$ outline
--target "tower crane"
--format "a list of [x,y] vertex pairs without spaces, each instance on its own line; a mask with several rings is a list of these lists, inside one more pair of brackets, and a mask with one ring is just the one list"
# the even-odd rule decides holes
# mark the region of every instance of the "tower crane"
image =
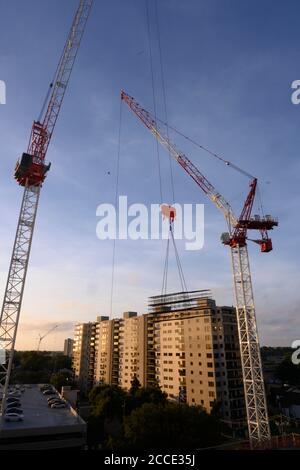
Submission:
[[[248,230],[257,230],[260,234],[260,238],[253,241],[260,245],[261,252],[270,252],[272,248],[272,242],[268,235],[268,231],[278,225],[278,221],[269,215],[263,216],[251,216],[257,185],[257,178],[251,177],[249,192],[240,215],[237,219],[230,205],[192,162],[172,143],[155,118],[147,111],[132,97],[121,90],[121,98],[161,144],[177,162],[197,184],[206,195],[223,214],[228,225],[228,232],[222,234],[221,239],[224,245],[230,246],[235,296],[243,379],[249,438],[251,448],[269,448],[271,438],[263,376],[258,333],[247,245],[247,236]],[[246,173],[226,160],[225,163],[244,173]]]
[[58,328],[58,325],[56,325],[50,329],[43,335],[39,334],[39,338],[38,342],[37,351],[39,351],[40,346],[43,339],[46,337],[53,331],[57,328]]
[[50,167],[45,161],[47,152],[62,104],[89,15],[94,0],[80,0],[53,80],[50,86],[39,118],[33,122],[27,152],[23,153],[16,165],[14,176],[18,184],[24,188],[21,206],[9,269],[0,319],[0,345],[6,352],[6,360],[4,364],[0,364],[0,385],[3,395],[1,410],[2,419],[4,414],[6,398],[12,366],[13,357],[28,265],[40,193],[43,182]]

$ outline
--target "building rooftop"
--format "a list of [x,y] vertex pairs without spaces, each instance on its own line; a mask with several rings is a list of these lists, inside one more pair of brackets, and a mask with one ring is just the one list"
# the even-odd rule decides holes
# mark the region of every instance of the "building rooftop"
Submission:
[[56,436],[60,436],[68,435],[68,439],[75,435],[77,438],[81,436],[82,444],[84,444],[84,438],[86,431],[86,424],[82,419],[70,405],[62,409],[51,409],[48,405],[46,396],[40,390],[39,385],[25,385],[25,391],[20,395],[21,406],[24,413],[24,420],[19,422],[10,422],[4,421],[0,433],[0,450],[2,447],[2,442],[10,438],[29,437],[34,440],[37,435],[40,441],[41,436]]

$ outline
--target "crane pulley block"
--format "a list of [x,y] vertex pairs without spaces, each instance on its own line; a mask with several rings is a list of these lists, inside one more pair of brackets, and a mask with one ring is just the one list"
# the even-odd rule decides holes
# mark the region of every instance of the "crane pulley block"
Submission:
[[14,175],[19,185],[24,186],[28,185],[31,186],[40,186],[44,180],[48,171],[49,171],[51,164],[46,164],[42,162],[38,162],[33,155],[27,153],[23,153],[21,159],[17,162]]

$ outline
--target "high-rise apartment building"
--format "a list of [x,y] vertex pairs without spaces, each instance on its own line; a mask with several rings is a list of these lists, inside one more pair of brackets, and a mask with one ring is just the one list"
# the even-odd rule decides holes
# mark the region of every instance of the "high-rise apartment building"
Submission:
[[78,385],[83,393],[87,393],[92,388],[94,381],[95,352],[96,327],[98,322],[90,322],[88,323],[80,323],[75,326],[74,342],[73,347],[73,359],[72,361],[75,379],[78,383]]
[[96,323],[76,325],[73,362],[76,376],[85,392],[94,384],[103,383],[118,385],[126,390],[130,388],[132,379],[136,376],[143,387],[157,382],[171,400],[190,404],[201,405],[209,412],[217,404],[225,420],[233,424],[243,423],[245,416],[245,409],[236,312],[233,307],[218,307],[208,291],[196,291],[187,293],[177,293],[161,296],[157,296],[149,298],[149,313],[138,316],[136,312],[124,312],[123,318],[110,320],[106,317],[98,317]]
[[64,342],[64,355],[70,357],[72,357],[73,351],[73,343],[74,343],[73,339],[69,338],[66,338]]
[[209,291],[196,291],[188,293],[180,293],[151,297],[149,301],[150,314],[154,333],[153,338],[153,348],[155,360],[155,376],[158,383],[171,399],[190,404],[202,405],[209,413],[217,403],[225,420],[229,422],[242,422],[245,417],[245,409],[236,312],[233,307],[217,307]]

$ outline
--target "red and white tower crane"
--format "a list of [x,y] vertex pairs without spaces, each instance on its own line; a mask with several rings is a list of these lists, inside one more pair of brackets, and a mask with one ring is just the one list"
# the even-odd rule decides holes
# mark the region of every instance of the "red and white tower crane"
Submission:
[[76,12],[53,80],[51,84],[39,119],[33,123],[27,151],[17,163],[15,170],[15,178],[19,185],[24,188],[23,196],[9,270],[0,319],[0,346],[6,350],[6,360],[4,364],[0,364],[0,385],[3,395],[1,410],[2,418],[4,414],[6,398],[10,377],[16,338],[29,259],[40,193],[41,188],[50,167],[45,161],[46,155],[53,133],[81,41],[92,6],[94,0],[80,0],[79,5]]
[[[238,326],[243,378],[249,437],[251,448],[265,448],[269,446],[271,436],[270,431],[262,367],[254,301],[247,245],[247,230],[256,230],[260,232],[261,238],[254,241],[260,245],[262,253],[272,251],[272,243],[267,232],[278,225],[278,221],[270,216],[251,216],[257,185],[257,179],[251,177],[249,193],[243,207],[240,217],[235,216],[230,205],[191,161],[170,140],[157,121],[150,113],[141,107],[133,97],[122,91],[121,98],[150,131],[161,144],[166,148],[169,153],[198,185],[206,195],[224,215],[228,228],[228,233],[223,233],[221,239],[223,243],[231,248],[231,255]],[[240,171],[245,172],[229,162],[224,162]]]

